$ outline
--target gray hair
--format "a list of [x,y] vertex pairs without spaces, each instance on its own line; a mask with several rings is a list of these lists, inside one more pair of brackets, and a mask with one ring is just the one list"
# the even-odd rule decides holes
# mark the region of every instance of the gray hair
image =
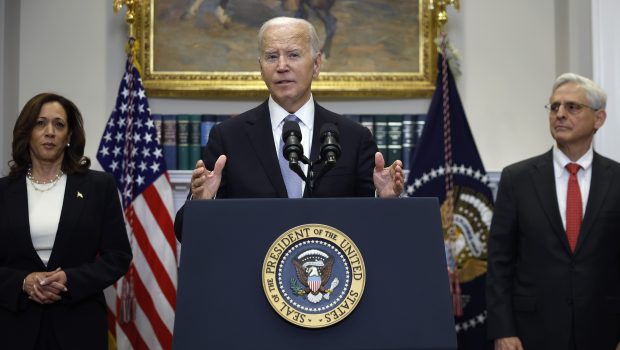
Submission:
[[263,37],[265,30],[269,27],[273,25],[288,25],[303,24],[307,29],[308,38],[311,49],[312,57],[315,59],[320,52],[320,47],[318,35],[315,28],[312,23],[306,20],[298,18],[288,17],[275,17],[265,22],[261,27],[258,33],[257,40],[258,38],[258,47],[259,59],[262,54],[261,49]]
[[564,73],[557,78],[552,89],[552,95],[561,86],[568,83],[574,83],[585,91],[589,106],[595,109],[605,109],[607,96],[604,90],[591,80],[587,78],[574,73]]

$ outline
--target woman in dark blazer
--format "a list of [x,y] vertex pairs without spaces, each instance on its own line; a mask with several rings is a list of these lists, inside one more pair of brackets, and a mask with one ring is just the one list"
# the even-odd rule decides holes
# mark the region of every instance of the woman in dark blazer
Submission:
[[106,173],[89,170],[90,160],[83,156],[85,138],[81,114],[72,102],[56,94],[44,93],[36,96],[26,103],[16,122],[13,133],[12,154],[9,176],[0,179],[0,343],[3,349],[107,349],[106,305],[103,290],[127,272],[132,256],[114,178]]

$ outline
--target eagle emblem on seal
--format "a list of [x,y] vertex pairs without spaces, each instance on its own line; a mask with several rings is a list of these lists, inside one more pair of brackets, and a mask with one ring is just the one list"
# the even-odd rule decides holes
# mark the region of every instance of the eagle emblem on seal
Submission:
[[[334,258],[328,254],[318,249],[309,249],[299,254],[292,262],[295,267],[297,278],[291,278],[291,289],[295,295],[304,296],[312,303],[317,303],[324,299],[327,300],[339,283],[339,279],[335,277],[328,288],[326,287],[331,277],[334,262]],[[301,286],[297,283],[300,282]]]

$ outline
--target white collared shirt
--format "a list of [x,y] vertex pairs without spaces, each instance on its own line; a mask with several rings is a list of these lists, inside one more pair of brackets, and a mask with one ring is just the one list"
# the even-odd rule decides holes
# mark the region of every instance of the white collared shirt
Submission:
[[[566,229],[566,216],[567,194],[568,182],[570,175],[569,171],[565,167],[567,164],[573,162],[554,144],[553,151],[553,159],[556,191],[557,195],[559,208],[564,228]],[[593,149],[591,145],[588,150],[580,159],[575,162],[581,166],[581,168],[577,173],[577,178],[581,194],[582,202],[582,215],[584,215],[589,194],[592,172]]]
[[[297,111],[293,113],[290,113],[276,103],[271,96],[269,97],[268,104],[270,115],[275,151],[279,153],[279,146],[282,135],[282,129],[284,120],[288,115],[293,114],[300,119],[299,125],[301,130],[302,136],[301,143],[303,147],[304,155],[309,159],[312,145],[312,141],[315,107],[312,95],[311,95],[308,101]],[[307,174],[308,165],[302,164],[301,166],[304,173]],[[305,184],[302,180],[302,194]]]

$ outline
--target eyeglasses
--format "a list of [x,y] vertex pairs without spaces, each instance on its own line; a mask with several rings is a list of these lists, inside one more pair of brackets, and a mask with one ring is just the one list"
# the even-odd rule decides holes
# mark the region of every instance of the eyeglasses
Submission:
[[575,102],[568,102],[562,103],[556,102],[554,103],[548,104],[544,106],[549,112],[554,114],[558,112],[561,105],[563,105],[565,110],[572,115],[578,114],[583,108],[588,108],[594,111],[599,110],[587,105]]

